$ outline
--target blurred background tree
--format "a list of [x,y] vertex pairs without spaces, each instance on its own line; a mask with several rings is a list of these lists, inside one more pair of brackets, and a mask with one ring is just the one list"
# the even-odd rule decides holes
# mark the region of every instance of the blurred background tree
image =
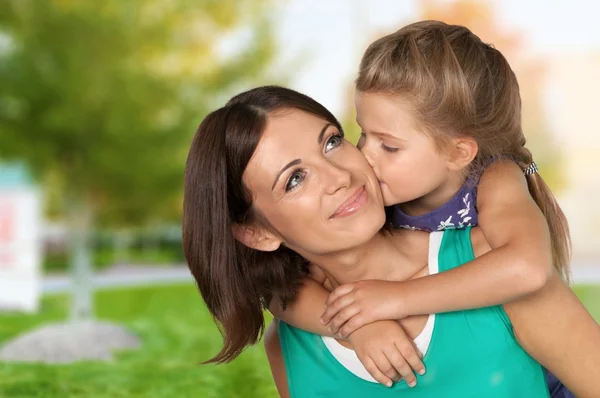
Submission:
[[5,0],[0,3],[0,158],[25,160],[40,182],[49,185],[53,215],[69,222],[75,293],[73,316],[77,319],[89,318],[92,309],[89,285],[90,263],[90,234],[95,226],[137,226],[160,221],[178,221],[180,217],[183,167],[190,141],[198,123],[209,110],[222,104],[219,100],[240,89],[264,81],[267,73],[271,82],[277,78],[268,70],[275,53],[272,24],[267,15],[268,2],[256,0],[186,1],[157,0],[88,2],[60,0]]

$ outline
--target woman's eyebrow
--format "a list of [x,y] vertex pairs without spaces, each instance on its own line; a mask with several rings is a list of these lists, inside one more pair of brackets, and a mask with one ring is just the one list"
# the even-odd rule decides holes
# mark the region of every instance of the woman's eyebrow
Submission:
[[[291,167],[299,164],[302,162],[301,159],[295,159],[283,167],[277,175],[274,181],[272,186],[272,190],[274,189],[280,177],[285,171],[286,170]],[[324,126],[321,130],[318,136],[318,143],[321,144],[325,133],[330,126],[332,126],[332,123],[328,123],[324,125]]]
[[327,123],[322,129],[320,132],[318,136],[318,144],[321,144],[325,133],[328,127],[332,126],[332,123]]
[[283,167],[277,175],[274,181],[272,186],[272,190],[274,189],[281,175],[289,168],[299,164],[302,162],[301,159],[295,159]]

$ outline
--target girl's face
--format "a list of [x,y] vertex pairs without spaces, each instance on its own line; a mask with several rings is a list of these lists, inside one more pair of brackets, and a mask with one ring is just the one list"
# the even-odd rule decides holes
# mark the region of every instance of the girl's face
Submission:
[[253,195],[253,206],[272,227],[272,234],[288,247],[309,259],[314,255],[321,255],[350,249],[368,241],[378,232],[385,222],[383,201],[376,177],[359,150],[347,141],[335,126],[320,118],[299,110],[287,109],[269,115],[265,131],[243,175],[243,182]]
[[418,128],[415,112],[408,102],[399,97],[380,93],[369,93],[357,91],[355,99],[357,114],[357,122],[362,130],[358,146],[373,169],[380,185],[385,205],[390,206],[415,200],[434,192],[448,180],[450,171],[448,167],[449,157],[437,148],[432,138]]

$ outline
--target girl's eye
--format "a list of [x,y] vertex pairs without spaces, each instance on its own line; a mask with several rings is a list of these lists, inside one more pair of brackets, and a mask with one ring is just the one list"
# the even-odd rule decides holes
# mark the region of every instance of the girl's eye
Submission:
[[382,141],[381,145],[383,150],[387,152],[393,153],[398,151],[399,148],[397,148],[386,146]]
[[303,180],[304,180],[305,174],[305,173],[300,170],[295,170],[289,177],[286,183],[285,188],[285,192],[288,192],[298,187]]
[[330,136],[325,145],[325,151],[326,153],[332,149],[336,148],[342,144],[344,139],[342,135],[336,133]]
[[359,139],[357,143],[357,148],[360,150],[364,145],[366,141],[366,134],[365,136],[364,132],[361,132]]

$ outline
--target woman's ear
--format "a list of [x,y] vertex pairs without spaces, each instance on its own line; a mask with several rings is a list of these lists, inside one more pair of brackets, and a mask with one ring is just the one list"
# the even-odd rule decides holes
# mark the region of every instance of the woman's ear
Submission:
[[280,239],[268,230],[258,227],[239,224],[233,224],[232,231],[235,239],[250,248],[262,251],[274,251],[278,249],[282,243]]
[[478,146],[477,142],[474,138],[470,137],[462,137],[453,140],[453,147],[451,155],[449,161],[449,166],[452,170],[457,171],[461,170],[470,164],[476,156],[478,152]]

